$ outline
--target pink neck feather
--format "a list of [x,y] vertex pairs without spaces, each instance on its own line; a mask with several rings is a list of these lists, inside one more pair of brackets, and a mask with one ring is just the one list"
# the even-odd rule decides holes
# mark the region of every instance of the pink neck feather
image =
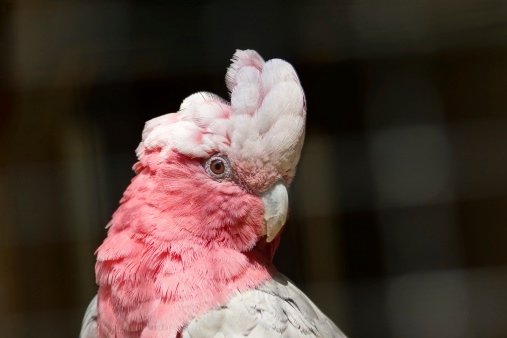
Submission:
[[190,320],[229,300],[235,293],[259,286],[276,272],[271,262],[278,242],[266,243],[264,239],[258,241],[263,223],[263,206],[260,198],[248,194],[231,182],[216,182],[206,175],[199,161],[172,152],[163,163],[156,163],[157,152],[146,153],[136,167],[138,173],[125,193],[120,206],[113,216],[107,238],[97,251],[96,275],[99,286],[99,337],[175,337]]

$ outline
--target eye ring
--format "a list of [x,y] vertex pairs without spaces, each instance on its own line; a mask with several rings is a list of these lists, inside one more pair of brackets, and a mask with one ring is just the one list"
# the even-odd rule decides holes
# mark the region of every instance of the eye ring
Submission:
[[219,180],[230,178],[232,174],[232,169],[229,161],[226,156],[220,154],[216,154],[207,159],[204,164],[204,168],[207,174],[213,178]]

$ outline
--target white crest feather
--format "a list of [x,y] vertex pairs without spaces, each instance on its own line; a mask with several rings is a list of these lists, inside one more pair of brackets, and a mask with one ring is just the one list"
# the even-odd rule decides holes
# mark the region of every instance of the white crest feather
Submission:
[[192,157],[206,157],[215,152],[221,152],[228,155],[234,161],[251,161],[253,157],[262,157],[263,162],[270,161],[282,174],[296,166],[303,142],[306,113],[304,93],[294,68],[287,62],[277,58],[266,62],[253,50],[238,51],[234,55],[226,76],[226,83],[231,95],[231,104],[212,93],[200,92],[187,97],[182,103],[178,113],[161,116],[147,122],[143,135],[143,139],[137,151],[139,158],[143,156],[145,150],[161,149],[161,161],[169,148]]

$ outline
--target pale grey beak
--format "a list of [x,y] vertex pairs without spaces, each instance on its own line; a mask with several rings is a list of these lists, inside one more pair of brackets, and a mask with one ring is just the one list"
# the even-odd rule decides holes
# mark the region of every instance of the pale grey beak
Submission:
[[271,242],[276,236],[284,225],[286,221],[288,210],[288,192],[283,181],[279,181],[260,195],[264,203],[264,214],[265,224],[262,235],[267,235],[266,242]]

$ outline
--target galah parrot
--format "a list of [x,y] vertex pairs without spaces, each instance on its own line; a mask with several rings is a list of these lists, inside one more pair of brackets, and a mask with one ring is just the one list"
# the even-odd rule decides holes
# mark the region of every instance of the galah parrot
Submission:
[[87,309],[81,331],[81,337],[340,337],[346,337],[289,279],[277,271],[272,262],[288,212],[288,197],[287,188],[293,179],[303,143],[306,113],[305,97],[296,72],[290,64],[280,59],[265,61],[253,50],[237,50],[226,75],[226,84],[230,94],[230,103],[211,93],[201,92],[191,95],[183,101],[178,112],[157,117],[146,123],[140,144],[136,152],[139,161],[134,165],[135,174],[108,226],[108,236],[97,250],[96,275],[99,291]]

